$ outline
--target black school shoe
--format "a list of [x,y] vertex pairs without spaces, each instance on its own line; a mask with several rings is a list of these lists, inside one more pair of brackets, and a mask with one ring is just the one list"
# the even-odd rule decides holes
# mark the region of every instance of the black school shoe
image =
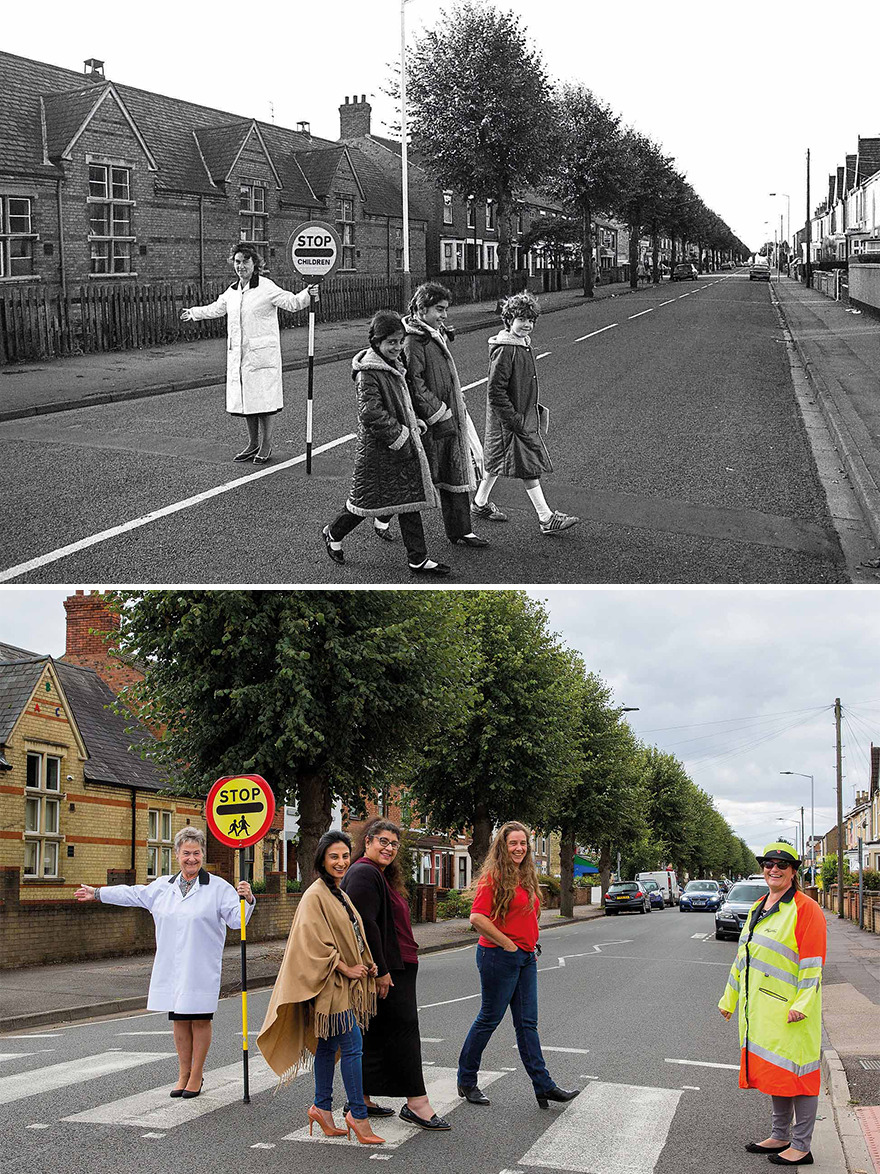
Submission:
[[755,1153],[768,1155],[772,1153],[777,1153],[790,1147],[790,1141],[776,1146],[764,1146],[759,1143],[749,1143],[744,1146],[745,1150],[750,1153]]
[[793,1167],[800,1165],[808,1165],[813,1164],[814,1160],[810,1151],[803,1158],[795,1160],[783,1158],[780,1154],[772,1154],[768,1155],[768,1161],[776,1165]]
[[[373,1105],[366,1105],[368,1117],[381,1118],[394,1116],[394,1110],[391,1108],[373,1104]],[[343,1114],[350,1112],[350,1103],[346,1101],[343,1108]]]
[[450,1130],[452,1126],[443,1118],[439,1117],[436,1113],[428,1120],[422,1118],[410,1110],[409,1106],[405,1104],[401,1109],[398,1114],[401,1119],[407,1122],[429,1130]]

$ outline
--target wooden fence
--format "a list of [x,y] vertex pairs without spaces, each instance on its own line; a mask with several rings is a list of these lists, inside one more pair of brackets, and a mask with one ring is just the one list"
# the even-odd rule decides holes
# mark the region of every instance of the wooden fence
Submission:
[[[223,318],[188,324],[179,320],[183,307],[212,303],[230,283],[226,279],[204,283],[88,283],[61,295],[30,284],[0,289],[0,364],[37,361],[71,355],[159,346],[206,337],[224,337],[226,328]],[[403,290],[403,278],[345,276],[332,279],[323,287],[317,310],[317,320],[323,322],[367,317],[380,308],[400,308]],[[307,310],[296,314],[280,313],[282,328],[305,324]]]

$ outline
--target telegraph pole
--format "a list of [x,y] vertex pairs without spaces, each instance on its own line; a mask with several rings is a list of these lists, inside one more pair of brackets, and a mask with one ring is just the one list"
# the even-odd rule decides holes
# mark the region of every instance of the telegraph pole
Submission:
[[811,223],[810,200],[810,150],[807,148],[806,159],[806,235],[805,284],[808,289],[811,284]]
[[841,704],[840,699],[836,697],[834,706],[836,735],[836,777],[837,799],[838,841],[837,865],[838,877],[838,916],[841,920],[844,916],[843,901],[843,878],[844,874],[843,857],[844,839],[843,816],[842,776],[841,719]]

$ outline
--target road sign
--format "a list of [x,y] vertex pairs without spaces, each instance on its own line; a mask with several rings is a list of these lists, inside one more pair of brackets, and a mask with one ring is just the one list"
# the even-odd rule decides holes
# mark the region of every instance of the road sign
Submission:
[[261,840],[266,834],[273,820],[275,809],[275,799],[270,787],[262,777],[257,775],[241,775],[222,778],[216,781],[208,795],[206,803],[206,816],[209,828],[215,837],[225,845],[237,848],[247,847]]
[[342,256],[342,241],[334,227],[327,222],[313,221],[299,225],[291,234],[288,240],[287,254],[288,260],[295,272],[312,284],[320,282],[330,276],[336,268]]

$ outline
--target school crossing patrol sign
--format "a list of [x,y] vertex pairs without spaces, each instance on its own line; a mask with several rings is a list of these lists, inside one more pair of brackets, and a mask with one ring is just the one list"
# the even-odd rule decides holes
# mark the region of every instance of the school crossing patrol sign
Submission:
[[270,828],[275,812],[275,801],[273,793],[265,779],[258,775],[239,775],[218,779],[211,788],[206,801],[206,818],[212,834],[225,845],[236,848],[248,847],[262,839]]

